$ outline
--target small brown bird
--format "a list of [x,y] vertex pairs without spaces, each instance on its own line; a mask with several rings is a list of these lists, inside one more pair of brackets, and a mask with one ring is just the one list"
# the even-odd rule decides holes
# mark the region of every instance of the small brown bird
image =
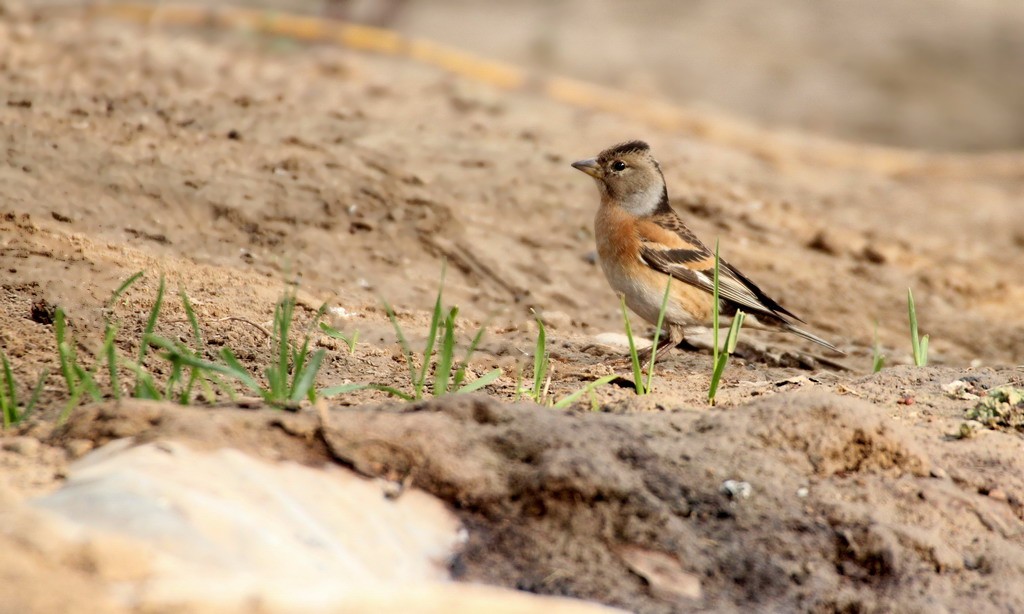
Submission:
[[[673,328],[711,322],[715,255],[685,225],[670,205],[664,177],[646,142],[630,141],[607,149],[594,158],[574,162],[571,166],[595,178],[601,197],[600,207],[595,218],[595,232],[599,259],[607,280],[615,291],[625,296],[627,306],[646,321],[657,324],[666,286],[670,280],[681,282],[672,284],[664,321],[670,337],[658,349],[658,355],[673,348]],[[801,319],[772,299],[736,268],[721,259],[719,269],[720,314],[731,315],[739,309],[763,324],[788,331],[840,353],[834,345],[795,325]]]

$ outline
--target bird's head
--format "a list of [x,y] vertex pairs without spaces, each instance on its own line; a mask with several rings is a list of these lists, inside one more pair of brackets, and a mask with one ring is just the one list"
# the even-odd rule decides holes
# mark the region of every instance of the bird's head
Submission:
[[658,163],[651,154],[649,146],[644,141],[631,141],[614,146],[603,151],[596,157],[571,163],[573,167],[595,178],[602,195],[602,201],[616,205],[637,216],[651,215],[668,199],[664,179]]

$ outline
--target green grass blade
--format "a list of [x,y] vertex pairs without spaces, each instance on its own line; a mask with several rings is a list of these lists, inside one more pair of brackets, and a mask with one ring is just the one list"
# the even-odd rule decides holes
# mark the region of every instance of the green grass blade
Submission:
[[136,398],[160,401],[164,400],[152,377],[149,373],[143,371],[139,380],[140,386],[140,391]]
[[915,302],[913,297],[912,290],[908,287],[908,310],[913,357],[915,365],[921,367],[927,365],[928,358],[927,353],[927,348],[928,344],[927,335],[923,338],[919,336],[919,329]]
[[439,288],[433,311],[423,354],[423,359],[418,378],[413,381],[416,399],[422,398],[422,392],[424,388],[430,364],[437,335],[443,316],[442,298],[445,274],[445,266],[443,263],[442,267],[441,282]]
[[714,364],[714,368],[710,385],[708,398],[709,404],[714,405],[717,392],[725,368],[731,355],[735,351],[738,341],[739,335],[745,316],[744,312],[737,310],[730,327],[725,342],[725,349],[719,354],[718,361]]
[[714,364],[714,368],[709,388],[708,400],[710,405],[714,405],[718,387],[728,359],[728,354],[722,353],[719,357],[718,361]]
[[321,349],[313,353],[301,373],[296,373],[296,381],[291,394],[290,400],[295,402],[299,401],[304,397],[308,397],[311,402],[315,402],[315,391],[314,387],[316,378],[327,350]]
[[878,339],[878,323],[876,319],[874,324],[873,343],[872,372],[877,373],[884,368],[885,360],[885,356],[881,354]]
[[170,399],[176,396],[175,391],[180,383],[184,370],[183,363],[174,356],[169,356],[164,357],[169,359],[172,364],[171,372],[165,383],[163,394],[164,398]]
[[27,405],[20,417],[22,420],[32,413],[38,402],[42,392],[45,383],[50,373],[48,369],[44,369],[36,383]]
[[412,349],[407,340],[398,321],[394,309],[386,302],[384,302],[385,310],[394,329],[399,342],[402,349],[405,360],[410,373],[410,378],[411,384],[415,391],[416,387],[417,373],[413,359]]
[[229,348],[223,348],[220,353],[221,358],[225,361],[226,366],[219,365],[212,363],[201,362],[205,363],[205,368],[236,378],[246,387],[264,397],[267,397],[268,391],[264,390],[255,379],[248,371],[237,359]]
[[275,307],[274,313],[273,336],[272,340],[277,358],[276,363],[266,369],[269,386],[269,399],[275,401],[283,401],[289,398],[288,374],[289,370],[289,358],[292,354],[289,339],[290,330],[296,302],[293,290],[288,290]]
[[65,339],[66,335],[66,318],[63,309],[58,306],[55,316],[55,325],[54,325],[60,368],[63,376],[70,396],[74,396],[77,389],[77,381],[74,375],[74,370],[70,367],[73,361],[71,356],[72,352]]
[[[220,355],[225,364],[220,364],[204,360],[194,353],[171,340],[154,335],[148,335],[144,341],[167,352],[165,358],[184,367],[197,370],[200,377],[210,376],[210,380],[230,397],[234,399],[234,394],[215,374],[232,377],[261,396],[267,398],[268,394],[242,365],[228,348],[222,348]],[[137,373],[145,373],[137,364],[130,367]]]
[[740,330],[742,327],[746,314],[741,310],[737,310],[734,316],[727,336],[726,345],[726,353],[730,355],[734,353],[737,347]]
[[[205,375],[213,385],[232,401],[237,401],[237,396],[236,391],[223,380],[217,373],[207,372]],[[210,396],[211,400],[214,396],[211,392]]]
[[[159,283],[157,295],[148,317],[146,325],[143,332],[143,337],[154,333],[156,324],[161,310],[166,286],[164,276],[161,275]],[[140,365],[143,363],[148,346],[144,342],[140,346],[140,353],[138,361]]]
[[82,386],[77,386],[66,403],[64,408],[57,421],[58,426],[64,424],[70,415],[72,411],[79,403],[84,387]]
[[[197,371],[197,380],[200,390],[200,392],[203,396],[205,402],[213,402],[216,398],[216,393],[213,388],[213,384],[217,384],[215,380],[221,379],[215,372]],[[229,398],[231,398],[231,394],[228,394]]]
[[589,383],[580,389],[565,397],[554,404],[553,407],[562,409],[570,406],[579,399],[582,395],[592,393],[597,388],[605,385],[616,379],[617,375],[613,374],[599,378],[599,379]]
[[200,326],[192,304],[183,286],[179,288],[179,294],[185,312],[193,334],[193,339],[196,344],[196,348],[199,349],[203,347],[202,335]]
[[129,288],[144,275],[144,271],[140,270],[124,281],[112,294],[105,305],[109,310]]
[[[16,384],[12,369],[6,354],[0,351],[0,360],[2,363],[4,377],[5,403],[10,408],[10,412],[13,418],[12,424],[18,421],[18,402]],[[7,425],[5,415],[5,426]]]
[[458,312],[458,307],[452,307],[443,322],[443,334],[441,348],[434,376],[434,396],[441,396],[449,392],[451,383],[452,367],[454,362],[455,330],[455,322]]
[[[96,383],[93,374],[85,370],[81,365],[76,364],[72,366],[82,386],[81,387],[86,391],[94,402],[100,402],[103,398],[99,388]],[[97,363],[97,368],[100,366]]]
[[472,356],[476,351],[484,336],[488,322],[485,322],[477,331],[468,347],[460,366],[456,371],[453,382],[452,388],[456,389],[460,388],[464,380],[467,367]]
[[[296,352],[292,351],[292,370],[293,376],[291,384],[288,390],[289,398],[293,397],[299,385],[300,376],[304,375],[309,365],[307,362],[310,358],[309,349],[309,338],[307,335],[300,350]],[[300,400],[304,395],[299,395]],[[312,374],[315,378],[316,373]],[[318,364],[317,369],[320,369]]]
[[627,337],[634,378],[634,384],[637,395],[644,395],[646,392],[638,354],[637,352],[625,301],[625,295],[620,295],[621,310],[624,320],[625,329]]
[[112,397],[116,400],[121,398],[120,383],[117,366],[116,347],[114,342],[117,330],[115,325],[109,322],[106,324],[105,338],[103,348],[103,354],[106,361]]
[[355,346],[358,338],[358,331],[355,331],[351,336],[347,336],[340,331],[321,321],[319,325],[320,330],[329,337],[340,340],[346,344],[350,354],[354,353]]
[[[143,338],[154,333],[155,328],[162,306],[166,284],[164,275],[161,274],[156,298],[152,307],[143,332]],[[148,345],[144,340],[140,345],[137,362],[140,366],[143,365],[148,349]],[[137,379],[136,384],[136,396],[138,396],[139,388],[139,382]]]
[[368,384],[366,388],[377,390],[402,399],[406,401],[413,401],[418,400],[412,396],[395,388],[390,386],[377,384]]
[[670,294],[672,279],[673,278],[669,277],[661,304],[657,323],[652,343],[652,349],[645,388],[649,393],[652,389],[658,345]]
[[0,408],[3,414],[3,427],[6,428],[20,421],[20,415],[18,407],[16,388],[13,372],[5,354],[0,350],[0,361],[2,361],[4,381],[2,387],[0,387]]
[[461,394],[476,391],[491,384],[501,376],[502,372],[500,368],[497,368],[466,384],[457,390],[456,393]]
[[190,405],[191,393],[200,376],[200,372],[198,368],[194,368],[189,369],[189,377],[185,385],[177,396],[179,405]]
[[516,367],[516,376],[515,391],[514,395],[513,402],[519,402],[522,396],[523,390],[522,386],[523,378],[523,369],[520,363],[517,360]]
[[533,401],[540,404],[542,391],[550,362],[550,359],[546,345],[546,328],[541,318],[535,315],[535,320],[538,326],[538,332],[535,350],[533,376],[534,381],[533,390]]
[[5,429],[11,425],[17,423],[18,419],[17,408],[11,405],[2,387],[0,387],[0,417],[2,417],[2,427]]

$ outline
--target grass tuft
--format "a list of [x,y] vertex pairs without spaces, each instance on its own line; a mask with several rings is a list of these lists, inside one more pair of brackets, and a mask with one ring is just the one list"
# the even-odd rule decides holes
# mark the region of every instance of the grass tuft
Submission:
[[914,364],[919,367],[926,366],[928,361],[928,353],[929,335],[919,336],[917,315],[912,290],[908,287],[908,307],[911,341],[913,354]]
[[716,239],[714,276],[713,277],[713,303],[712,307],[713,313],[713,370],[708,393],[708,401],[711,406],[715,405],[718,388],[730,355],[734,353],[745,316],[743,311],[737,309],[725,341],[724,349],[719,346],[720,309],[719,290],[719,275],[720,267],[719,244]]
[[[547,347],[547,337],[546,328],[541,318],[535,314],[535,318],[538,328],[538,333],[535,346],[532,388],[523,389],[522,384],[521,370],[517,378],[515,400],[519,400],[524,392],[536,404],[549,406],[560,409],[569,407],[585,394],[589,394],[594,401],[594,390],[609,383],[618,376],[614,374],[605,376],[587,384],[578,390],[557,401],[549,398],[549,392],[553,370],[550,364],[550,353]],[[596,406],[596,400],[592,405]]]
[[533,388],[528,390],[530,399],[537,404],[543,404],[548,392],[551,380],[550,369],[550,354],[547,348],[547,337],[546,328],[541,318],[535,314],[534,317],[538,327],[538,332],[535,346],[533,372]]
[[[411,391],[407,392],[391,386],[376,383],[366,384],[351,384],[325,389],[320,393],[328,396],[367,388],[379,390],[408,401],[421,400],[429,389],[434,396],[469,393],[481,389],[497,380],[502,374],[501,368],[495,369],[470,382],[465,381],[469,362],[482,340],[486,327],[486,323],[478,329],[461,361],[456,361],[455,355],[458,306],[445,310],[443,306],[443,294],[446,266],[443,262],[439,287],[432,314],[424,349],[420,354],[414,353],[391,305],[384,301],[384,307],[398,339],[410,375]],[[440,346],[435,361],[435,348],[440,335]]]
[[872,358],[872,372],[877,373],[883,369],[886,361],[886,356],[881,353],[881,348],[878,339],[878,323],[876,319],[874,326]]
[[354,354],[359,335],[359,331],[354,331],[350,336],[340,331],[323,322],[320,322],[319,327],[324,334],[331,338],[340,340],[345,344],[350,355]]
[[40,375],[27,403],[24,407],[20,407],[17,391],[17,383],[11,366],[5,353],[0,350],[0,397],[0,416],[2,416],[2,425],[4,429],[17,425],[31,414],[38,402],[44,384],[49,374],[49,370],[44,370]]

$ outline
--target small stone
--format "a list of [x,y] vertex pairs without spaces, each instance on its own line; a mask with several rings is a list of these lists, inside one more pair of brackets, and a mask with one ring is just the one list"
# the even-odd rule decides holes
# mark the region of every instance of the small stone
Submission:
[[[615,332],[606,332],[595,335],[593,339],[595,343],[615,348],[629,348],[629,340],[627,336],[621,333]],[[641,350],[650,348],[652,344],[650,340],[639,338],[634,338],[634,343],[637,350]]]
[[914,397],[910,396],[905,396],[896,401],[899,404],[909,406],[915,403]]
[[36,438],[25,436],[19,436],[3,440],[2,445],[3,450],[16,453],[28,457],[32,457],[37,455],[41,446],[40,442]]
[[952,398],[963,400],[974,400],[980,397],[976,394],[970,392],[973,388],[972,384],[963,380],[955,380],[941,386],[941,389]]
[[752,487],[748,482],[732,480],[726,480],[722,485],[720,489],[722,493],[727,495],[733,500],[741,498],[745,499],[750,497],[752,491]]
[[1008,499],[1007,493],[1002,489],[997,487],[989,490],[987,496],[992,499],[1000,501],[1007,501]]
[[797,489],[796,493],[798,497],[803,498],[804,498],[808,497],[809,493],[809,489],[806,487],[801,487]]
[[933,467],[930,471],[930,476],[937,479],[948,479],[948,474],[944,469],[937,467]]

